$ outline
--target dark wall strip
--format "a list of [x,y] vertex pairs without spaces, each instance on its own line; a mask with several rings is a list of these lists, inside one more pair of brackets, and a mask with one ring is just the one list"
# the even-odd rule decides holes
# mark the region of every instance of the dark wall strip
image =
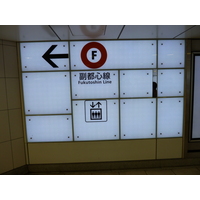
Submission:
[[125,24],[122,28],[121,33],[120,31],[119,35],[117,39],[119,39],[125,27]]
[[195,25],[193,26],[179,34],[172,39],[174,39],[181,35],[182,34],[195,27],[197,25]]

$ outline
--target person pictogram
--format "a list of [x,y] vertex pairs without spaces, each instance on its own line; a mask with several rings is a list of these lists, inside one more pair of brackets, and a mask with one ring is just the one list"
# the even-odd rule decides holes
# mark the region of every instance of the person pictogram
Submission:
[[[90,119],[93,120],[101,120],[102,118],[102,108],[99,107],[102,105],[100,102],[97,102],[95,105],[94,102],[91,102],[93,103],[89,105],[93,108],[90,109]],[[98,106],[98,108],[94,108],[97,106]]]

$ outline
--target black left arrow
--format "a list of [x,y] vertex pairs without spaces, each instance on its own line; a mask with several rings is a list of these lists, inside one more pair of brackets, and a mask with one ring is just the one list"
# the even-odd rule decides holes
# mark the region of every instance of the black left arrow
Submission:
[[54,68],[58,68],[58,66],[50,59],[57,59],[68,58],[68,54],[51,54],[51,52],[55,49],[57,45],[52,45],[45,53],[42,57]]

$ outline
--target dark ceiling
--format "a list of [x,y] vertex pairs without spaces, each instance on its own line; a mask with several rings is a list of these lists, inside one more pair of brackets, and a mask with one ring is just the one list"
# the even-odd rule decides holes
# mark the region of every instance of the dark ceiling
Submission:
[[0,39],[20,42],[35,41],[51,41],[74,40],[110,40],[115,39],[119,40],[126,39],[195,39],[200,38],[200,25],[0,25]]

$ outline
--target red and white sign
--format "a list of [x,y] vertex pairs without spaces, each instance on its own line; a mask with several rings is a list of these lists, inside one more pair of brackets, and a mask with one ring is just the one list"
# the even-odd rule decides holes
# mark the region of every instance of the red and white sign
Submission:
[[87,44],[83,47],[83,48],[81,52],[81,58],[83,63],[88,67],[93,69],[100,68],[106,62],[107,58],[107,52],[104,46],[101,44],[97,42],[91,42]]
[[126,40],[128,41],[122,40],[124,41],[70,41],[70,53],[69,51],[70,58],[71,70],[86,70],[93,69],[91,70],[100,69],[104,70],[109,69],[122,69],[127,68],[125,69],[144,68],[156,68],[157,54],[157,44],[156,40],[143,40],[137,41]]

